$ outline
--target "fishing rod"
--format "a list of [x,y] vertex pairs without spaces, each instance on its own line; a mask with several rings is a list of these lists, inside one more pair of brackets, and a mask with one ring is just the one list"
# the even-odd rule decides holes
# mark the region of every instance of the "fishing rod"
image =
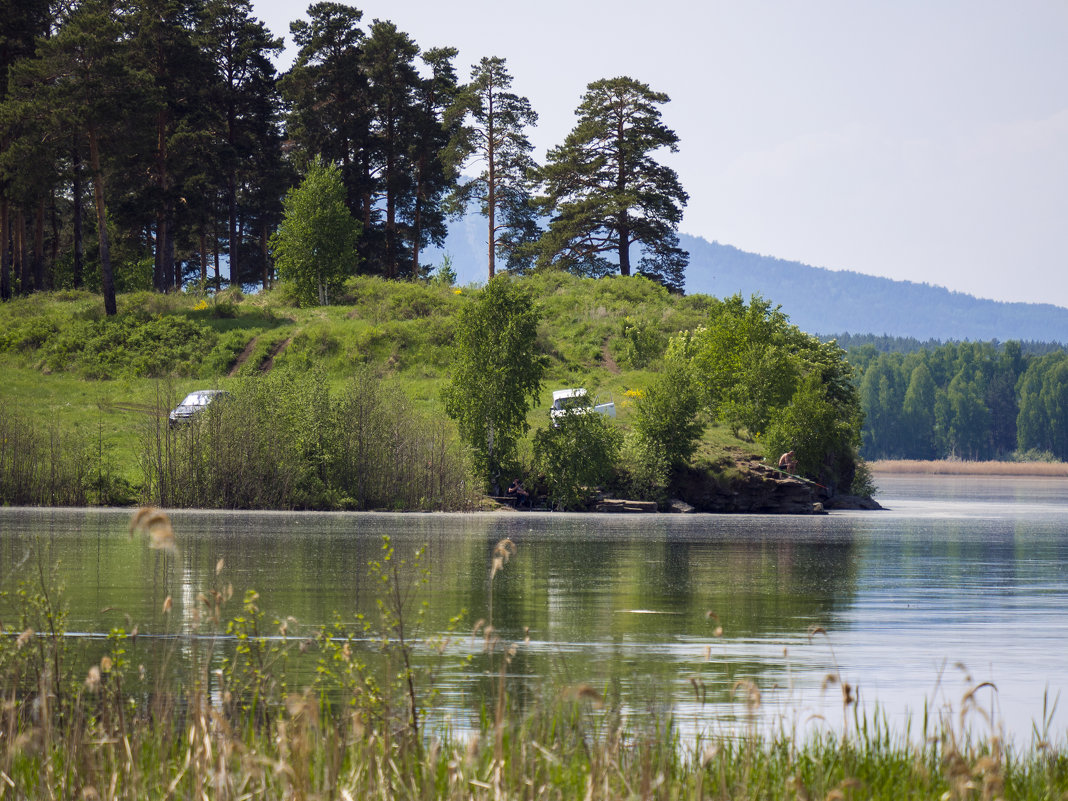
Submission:
[[796,474],[792,474],[776,466],[763,462],[764,466],[781,473],[787,476],[816,486],[829,492],[832,492],[829,488],[819,483]]

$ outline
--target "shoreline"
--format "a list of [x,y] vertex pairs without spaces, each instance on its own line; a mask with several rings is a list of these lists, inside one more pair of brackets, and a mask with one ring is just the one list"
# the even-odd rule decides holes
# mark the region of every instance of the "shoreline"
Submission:
[[874,474],[909,474],[932,475],[1047,477],[1060,478],[1068,478],[1068,463],[1062,462],[967,461],[948,460],[878,460],[867,463]]

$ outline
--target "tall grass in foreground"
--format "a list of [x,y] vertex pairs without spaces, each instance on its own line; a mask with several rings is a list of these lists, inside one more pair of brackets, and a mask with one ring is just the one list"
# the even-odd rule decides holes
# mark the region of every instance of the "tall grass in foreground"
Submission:
[[452,510],[470,508],[475,502],[474,486],[458,438],[445,420],[434,420],[416,412],[402,392],[366,370],[359,371],[340,395],[332,398],[321,375],[277,370],[267,375],[247,379],[190,421],[169,427],[166,412],[170,405],[160,399],[154,422],[145,434],[141,461],[147,500],[159,506],[258,509],[421,509]]
[[[1060,744],[1049,742],[1049,716],[1038,725],[1031,749],[1013,754],[995,733],[973,737],[965,723],[977,711],[974,688],[961,702],[960,713],[925,719],[919,732],[895,732],[881,716],[859,717],[843,684],[843,710],[852,716],[845,734],[764,735],[752,730],[685,740],[669,718],[629,722],[619,698],[586,685],[544,687],[543,701],[521,715],[513,706],[507,666],[523,642],[503,642],[494,630],[492,604],[476,626],[490,655],[492,691],[478,728],[462,734],[425,727],[433,702],[433,673],[411,659],[421,617],[410,601],[412,584],[428,578],[419,553],[402,559],[387,539],[369,571],[381,589],[378,617],[336,623],[304,637],[288,631],[291,621],[267,619],[250,592],[235,613],[223,562],[183,620],[170,620],[164,658],[147,668],[132,659],[137,632],[112,631],[105,646],[86,663],[75,656],[65,636],[62,601],[41,561],[31,555],[3,578],[4,636],[0,637],[0,799],[532,799],[1052,799],[1068,795],[1068,761]],[[166,514],[145,508],[131,522],[131,532],[144,532],[149,546],[169,555],[180,546]],[[309,687],[291,687],[288,668],[298,654],[317,661],[316,677]],[[489,588],[517,549],[508,539],[494,547],[488,568]],[[760,702],[759,687],[742,681],[736,688],[755,715]],[[173,650],[179,642],[190,654],[179,669]],[[380,659],[367,661],[369,641]]]

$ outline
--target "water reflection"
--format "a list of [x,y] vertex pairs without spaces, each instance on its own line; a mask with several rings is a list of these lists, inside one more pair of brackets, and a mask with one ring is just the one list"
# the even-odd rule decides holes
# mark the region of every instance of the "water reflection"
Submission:
[[[663,704],[694,726],[723,725],[746,718],[745,704],[734,691],[739,680],[752,680],[763,690],[763,717],[841,719],[840,696],[821,691],[826,674],[837,671],[899,719],[927,703],[958,700],[966,677],[951,664],[964,661],[975,680],[994,679],[1008,724],[1025,733],[1039,713],[1043,689],[1068,687],[1060,652],[1065,640],[1068,549],[1063,533],[1063,484],[1006,490],[949,482],[946,493],[972,492],[959,500],[942,501],[925,478],[922,491],[892,482],[882,501],[893,511],[804,518],[740,516],[422,515],[175,512],[178,554],[155,551],[127,534],[128,514],[109,510],[0,510],[0,575],[8,591],[33,561],[55,564],[70,608],[69,630],[94,635],[137,626],[147,650],[153,636],[201,631],[214,592],[233,594],[222,615],[234,616],[246,591],[256,590],[267,621],[292,619],[286,636],[300,638],[339,617],[354,626],[356,614],[373,616],[379,587],[368,574],[367,563],[382,556],[382,536],[388,534],[402,557],[426,545],[427,585],[418,585],[413,570],[404,582],[417,590],[412,603],[428,602],[425,636],[444,635],[454,615],[466,613],[436,673],[444,711],[455,721],[472,720],[493,689],[505,648],[519,646],[507,668],[511,704],[520,711],[536,702],[545,679],[564,685],[585,682],[617,698],[632,713]],[[206,645],[185,641],[175,658],[184,663],[217,658],[230,646],[223,638]],[[516,556],[490,581],[493,547],[505,536],[517,544]],[[487,653],[484,626],[492,625],[498,645]]]

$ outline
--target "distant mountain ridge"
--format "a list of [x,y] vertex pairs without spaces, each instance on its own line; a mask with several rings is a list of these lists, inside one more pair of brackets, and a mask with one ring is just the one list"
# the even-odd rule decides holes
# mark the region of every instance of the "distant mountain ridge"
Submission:
[[[815,334],[868,334],[941,340],[1002,341],[1012,340],[1068,343],[1068,309],[1048,304],[1012,303],[981,299],[942,287],[810,266],[798,262],[758,255],[692,235],[680,234],[680,245],[692,256],[686,275],[686,291],[724,297],[738,293],[747,298],[756,293],[778,305],[800,329]],[[425,261],[438,264],[447,252],[461,284],[486,282],[485,220],[473,214],[452,226],[444,248],[426,252]]]
[[746,297],[758,293],[782,307],[796,325],[807,332],[824,334],[841,333],[886,335],[921,339],[989,341],[1023,340],[1068,343],[1068,309],[1049,304],[1013,303],[983,299],[937,286],[872,276],[850,271],[837,271],[750,253],[698,237],[681,234],[679,243],[692,254],[686,282],[687,292],[712,294],[721,297],[739,293]]

